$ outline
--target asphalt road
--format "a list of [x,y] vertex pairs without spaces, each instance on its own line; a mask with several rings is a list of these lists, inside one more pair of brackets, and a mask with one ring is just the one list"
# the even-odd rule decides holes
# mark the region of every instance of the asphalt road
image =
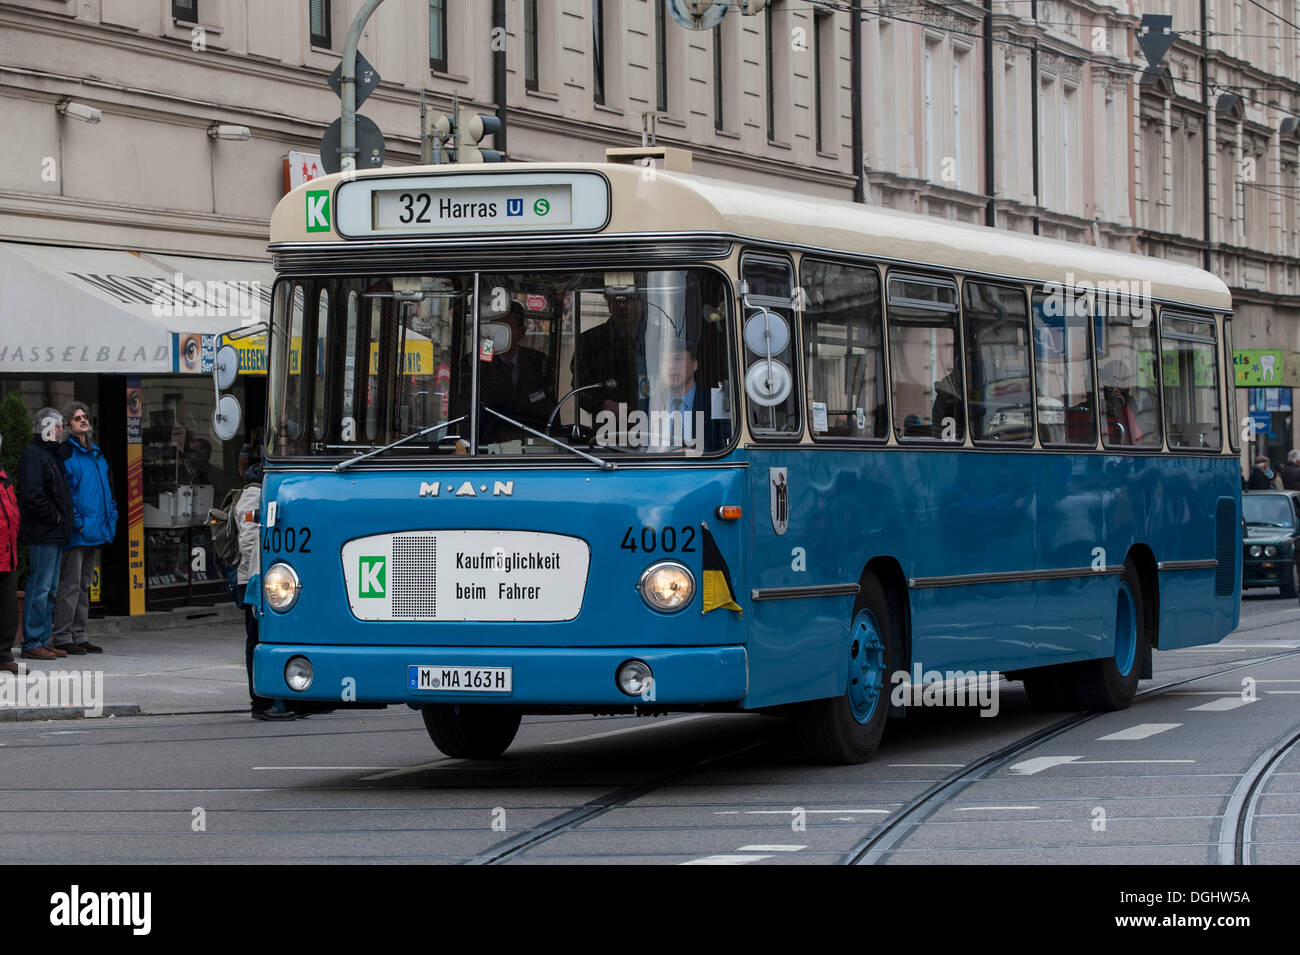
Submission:
[[319,716],[288,724],[255,723],[241,712],[2,724],[1,863],[215,862],[868,864],[1300,863],[1300,747],[1285,748],[1300,730],[1300,604],[1251,591],[1244,600],[1242,628],[1219,646],[1156,653],[1156,675],[1130,710],[1088,717],[1031,712],[1017,683],[1003,686],[998,716],[986,719],[973,710],[929,709],[892,722],[877,756],[865,766],[824,767],[801,757],[783,720],[758,716],[554,717],[528,718],[504,759],[490,763],[445,759],[431,746],[418,713],[405,709]]

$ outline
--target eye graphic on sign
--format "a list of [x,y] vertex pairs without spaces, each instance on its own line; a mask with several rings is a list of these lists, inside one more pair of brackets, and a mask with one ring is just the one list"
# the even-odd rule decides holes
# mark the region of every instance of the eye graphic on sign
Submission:
[[183,336],[180,343],[180,366],[182,371],[193,372],[199,369],[201,354],[201,339],[199,335],[192,334]]
[[550,205],[549,201],[543,198],[539,198],[534,203],[533,208],[536,215],[540,216],[544,216],[548,214],[550,210]]

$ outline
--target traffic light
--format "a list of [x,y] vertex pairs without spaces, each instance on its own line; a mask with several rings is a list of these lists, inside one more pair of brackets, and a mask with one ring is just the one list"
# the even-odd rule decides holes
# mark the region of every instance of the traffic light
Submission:
[[484,137],[501,132],[503,128],[500,119],[494,116],[476,114],[466,107],[459,107],[453,129],[457,163],[480,163],[504,161],[504,156],[500,151],[479,148],[478,144]]

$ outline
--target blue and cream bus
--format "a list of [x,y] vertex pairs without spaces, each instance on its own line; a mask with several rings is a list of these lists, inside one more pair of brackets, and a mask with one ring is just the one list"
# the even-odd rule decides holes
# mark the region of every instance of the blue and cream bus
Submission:
[[890,713],[891,673],[990,671],[1023,680],[1032,703],[1046,708],[1125,708],[1159,650],[1219,641],[1239,616],[1240,495],[1232,394],[1229,292],[1218,278],[1190,266],[900,212],[716,181],[691,174],[688,154],[655,149],[599,163],[394,168],[316,180],[286,195],[273,214],[271,250],[278,273],[271,328],[257,693],[298,703],[406,704],[421,711],[435,745],[450,756],[496,757],[511,744],[523,714],[765,711],[792,716],[813,755],[837,763],[869,759]]

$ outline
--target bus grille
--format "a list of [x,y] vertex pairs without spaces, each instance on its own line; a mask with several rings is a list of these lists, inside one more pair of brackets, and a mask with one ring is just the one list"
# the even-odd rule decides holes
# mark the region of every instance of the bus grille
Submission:
[[1237,555],[1241,553],[1241,529],[1238,521],[1235,503],[1232,498],[1219,498],[1216,507],[1216,553],[1217,565],[1215,579],[1215,596],[1232,596],[1239,573],[1237,567]]
[[396,619],[436,619],[436,604],[437,539],[433,534],[395,536],[392,543],[393,551],[391,590],[392,594],[392,616]]

